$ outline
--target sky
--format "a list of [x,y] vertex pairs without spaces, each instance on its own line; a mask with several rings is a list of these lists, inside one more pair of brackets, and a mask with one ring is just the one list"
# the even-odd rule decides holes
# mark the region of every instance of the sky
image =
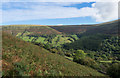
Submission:
[[95,24],[99,23],[106,22],[118,19],[118,2],[115,1],[111,2],[107,1],[105,2],[93,0],[86,0],[86,2],[80,1],[71,0],[67,1],[66,0],[62,1],[63,0],[58,1],[52,0],[53,1],[47,0],[36,1],[38,0],[30,1],[24,0],[23,2],[22,0],[20,1],[16,0],[12,1],[8,0],[4,0],[1,5],[0,8],[0,15],[2,19],[0,19],[0,25],[5,25],[22,24],[27,24],[44,25],[73,25],[90,24]]

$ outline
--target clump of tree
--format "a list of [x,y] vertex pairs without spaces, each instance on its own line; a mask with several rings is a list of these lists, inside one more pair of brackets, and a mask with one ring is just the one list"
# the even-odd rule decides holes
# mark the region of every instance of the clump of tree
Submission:
[[87,57],[87,54],[82,50],[77,50],[75,55],[73,59],[73,61],[78,63],[84,65],[94,68],[98,68],[99,67],[97,63],[96,64],[95,60],[89,57]]
[[68,43],[63,45],[64,48],[67,49],[80,49],[87,50],[96,51],[100,50],[100,45],[103,40],[108,38],[109,36],[108,35],[100,34],[94,34],[96,35],[92,35],[86,36],[87,35],[80,36],[80,38],[74,42],[72,43]]
[[108,39],[106,39],[102,42],[101,46],[101,49],[102,53],[108,55],[106,56],[110,56],[114,59],[120,60],[120,47],[119,40],[120,40],[118,36],[114,36]]
[[116,63],[112,64],[107,70],[107,73],[110,77],[115,78],[120,78],[120,63]]
[[80,59],[84,59],[86,55],[86,53],[82,50],[77,50],[75,56],[74,57],[74,61],[80,63]]

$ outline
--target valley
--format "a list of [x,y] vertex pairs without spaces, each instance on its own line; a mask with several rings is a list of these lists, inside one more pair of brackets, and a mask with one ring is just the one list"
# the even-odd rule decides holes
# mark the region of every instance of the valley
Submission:
[[[113,65],[114,68],[114,65],[119,67],[120,63],[120,48],[119,39],[120,41],[119,34],[119,20],[114,21],[101,24],[91,25],[69,25],[55,26],[51,26],[23,25],[12,25],[4,26],[2,27],[3,33],[3,37],[2,35],[3,41],[3,46],[2,50],[3,56],[2,55],[3,61],[3,73],[7,73],[8,74],[3,74],[4,76],[11,75],[22,75],[39,76],[37,75],[44,76],[108,76],[109,74],[108,69]],[[27,67],[24,67],[26,63]],[[14,67],[17,66],[21,68]]]

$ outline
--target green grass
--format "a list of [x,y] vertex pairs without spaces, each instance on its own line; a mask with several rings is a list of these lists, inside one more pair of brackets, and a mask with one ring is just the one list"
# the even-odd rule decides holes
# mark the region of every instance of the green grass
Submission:
[[22,38],[24,41],[29,41],[30,40],[28,36],[26,36]]
[[110,61],[100,61],[100,63],[112,63],[111,59]]
[[72,37],[76,40],[80,39],[76,36],[78,35],[71,35],[71,37]]
[[2,71],[4,76],[8,75],[9,76],[17,75],[18,76],[104,76],[104,75],[91,68],[78,64],[68,60],[61,56],[56,54],[53,54],[43,48],[40,47],[32,44],[28,42],[26,42],[20,39],[13,37],[12,36],[5,33],[3,33],[2,38],[3,39],[2,44],[3,44],[2,51],[2,58],[3,71]]
[[73,59],[74,58],[70,57],[65,56],[66,59],[73,61]]
[[72,42],[70,41],[75,41],[70,37],[69,37],[61,35],[57,35],[53,40],[52,38],[52,44],[56,46],[60,46],[61,44],[70,43]]
[[[78,39],[77,35],[67,35],[69,36],[65,35],[60,34],[62,35],[56,35],[56,37],[53,37],[50,43],[49,40],[48,42],[49,37],[47,38],[40,36],[36,37],[32,36],[34,37],[29,37],[28,35],[33,33],[31,32],[24,32],[23,36],[22,34],[21,36],[22,33],[18,33],[16,36],[24,40],[24,41],[28,41],[31,42],[32,41],[39,43],[47,44],[48,43],[54,46],[54,47],[57,46],[55,47],[60,46],[63,44],[68,43],[69,43],[73,42]],[[40,34],[39,33],[39,35],[40,35]],[[36,41],[34,41],[34,40],[35,40]]]
[[47,43],[47,40],[46,42],[44,37],[40,37],[34,42],[46,43]]
[[15,36],[17,37],[21,36],[22,33],[19,33]]
[[120,61],[116,60],[117,61],[108,60],[110,61],[100,61],[100,63],[110,63],[115,62],[120,63]]

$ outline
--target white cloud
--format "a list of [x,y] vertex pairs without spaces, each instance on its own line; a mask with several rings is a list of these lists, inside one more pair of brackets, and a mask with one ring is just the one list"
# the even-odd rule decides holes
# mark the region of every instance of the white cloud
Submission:
[[120,18],[120,1],[118,4],[118,18]]
[[97,2],[93,4],[92,3],[93,9],[94,7],[97,11],[95,15],[94,14],[94,18],[95,18],[97,22],[104,22],[116,19],[118,19],[118,3],[116,2]]
[[39,5],[35,6],[32,6],[31,9],[26,9],[28,10],[24,9],[17,9],[7,10],[3,10],[3,22],[18,21],[30,20],[39,19],[48,19],[61,18],[65,18],[80,17],[91,16],[95,14],[94,9],[95,8],[84,7],[86,8],[79,9],[71,7],[67,7],[55,6],[44,6]]
[[56,24],[60,26],[60,25],[64,25],[62,24]]
[[[114,2],[107,3],[109,2],[97,2],[93,4],[91,8],[89,7],[84,7],[80,9],[78,9],[74,7],[62,7],[66,5],[77,4],[74,2],[64,2],[50,3],[36,2],[32,3],[34,2],[29,3],[27,2],[22,3],[24,2],[20,2],[16,3],[11,3],[13,4],[7,3],[3,3],[5,4],[4,6],[9,10],[2,10],[2,14],[3,18],[2,19],[3,23],[7,22],[20,21],[30,20],[43,19],[50,19],[61,18],[65,18],[82,17],[91,16],[93,18],[97,21],[99,22],[103,22],[112,20],[116,19],[118,16],[117,12],[118,14],[117,5],[116,7],[117,3],[118,2],[112,3]],[[18,8],[22,8],[23,9],[18,9]],[[64,0],[60,0],[62,1]],[[91,1],[89,0],[87,0],[89,1]],[[14,10],[13,8],[14,6]],[[94,0],[91,0],[92,1]]]

